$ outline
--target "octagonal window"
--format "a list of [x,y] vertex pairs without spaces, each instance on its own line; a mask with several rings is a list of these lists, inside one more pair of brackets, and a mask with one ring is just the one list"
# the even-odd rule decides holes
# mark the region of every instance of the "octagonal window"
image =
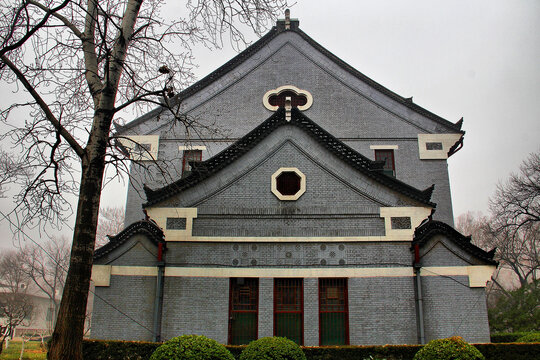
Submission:
[[276,183],[277,191],[283,195],[294,195],[300,191],[301,184],[301,180],[300,176],[296,173],[292,171],[286,171],[279,174],[276,178]]
[[306,191],[306,186],[305,175],[301,171],[296,168],[281,168],[272,175],[272,191],[276,197],[277,197],[281,200],[296,200]]

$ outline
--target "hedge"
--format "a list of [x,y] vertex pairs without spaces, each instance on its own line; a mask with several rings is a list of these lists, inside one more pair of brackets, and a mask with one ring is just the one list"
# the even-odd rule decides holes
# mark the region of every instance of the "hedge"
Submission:
[[[303,350],[306,355],[307,360],[361,360],[367,358],[393,360],[412,360],[417,351],[421,348],[421,345],[386,345],[382,346],[348,346],[326,347],[304,347]],[[83,344],[83,360],[148,360],[155,349],[162,343],[117,341],[85,340]],[[473,345],[485,356],[486,360],[529,360],[537,358],[540,351],[540,343],[488,343]],[[225,346],[237,360],[245,346]]]
[[491,334],[491,335],[490,339],[492,343],[509,343],[516,342],[517,339],[524,336],[529,334],[529,332],[516,332],[512,333],[497,333]]

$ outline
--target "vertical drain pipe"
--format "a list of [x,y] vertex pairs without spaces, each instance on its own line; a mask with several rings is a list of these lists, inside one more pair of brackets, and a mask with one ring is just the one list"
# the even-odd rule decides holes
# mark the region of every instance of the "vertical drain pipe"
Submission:
[[419,344],[425,344],[425,334],[424,323],[423,304],[422,292],[421,279],[421,269],[419,249],[419,245],[415,243],[414,247],[415,255],[414,266],[416,285],[416,297],[418,332]]
[[163,296],[164,276],[165,262],[163,259],[164,244],[161,241],[158,245],[158,262],[157,264],[158,268],[156,288],[156,292],[154,305],[153,328],[153,342],[161,342],[161,324],[162,312]]

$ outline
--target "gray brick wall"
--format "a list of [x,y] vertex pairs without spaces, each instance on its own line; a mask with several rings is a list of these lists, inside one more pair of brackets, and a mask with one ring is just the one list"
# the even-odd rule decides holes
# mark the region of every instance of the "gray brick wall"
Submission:
[[274,267],[317,266],[366,267],[381,266],[387,267],[396,266],[412,266],[412,256],[409,243],[403,242],[382,243],[378,242],[346,243],[225,243],[169,242],[166,256],[168,266],[214,266],[235,267],[239,266],[250,267]]
[[149,341],[153,340],[153,315],[155,292],[156,278],[143,276],[111,276],[110,287],[96,287],[92,317],[91,337],[97,339],[130,340]]
[[412,344],[417,342],[417,332],[414,293],[414,283],[412,277],[395,277],[393,278],[355,278],[349,279],[349,328],[351,344]]
[[229,293],[229,278],[208,278],[204,277],[192,278],[166,277],[164,285],[163,314],[162,323],[162,336],[164,340],[177,336],[188,334],[204,335],[221,343],[227,343],[228,327]]
[[274,278],[259,278],[259,305],[258,312],[259,310],[258,327],[258,338],[266,337],[270,337],[274,335],[273,331],[273,310],[274,288]]
[[464,276],[442,277],[422,277],[422,290],[424,305],[424,310],[426,341],[458,335],[463,337],[467,342],[490,342],[490,337],[486,305],[485,288],[468,288],[468,278]]
[[318,283],[318,279],[314,278],[305,278],[304,283],[304,346],[319,346],[319,312]]

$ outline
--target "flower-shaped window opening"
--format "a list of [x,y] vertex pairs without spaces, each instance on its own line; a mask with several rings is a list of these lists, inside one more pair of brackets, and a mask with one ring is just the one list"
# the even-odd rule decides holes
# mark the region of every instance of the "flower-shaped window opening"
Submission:
[[285,105],[286,98],[291,98],[291,107],[297,107],[300,111],[304,111],[310,108],[313,103],[313,97],[307,90],[303,90],[291,85],[284,85],[266,92],[263,97],[263,104],[268,110],[277,111],[280,107],[284,107]]
[[296,173],[292,171],[286,171],[277,176],[276,181],[277,190],[283,195],[294,195],[300,191],[301,185],[301,180],[300,176]]
[[298,94],[292,91],[285,91],[275,95],[270,96],[268,100],[269,104],[273,106],[284,107],[286,98],[289,97],[291,98],[291,106],[294,107],[305,106],[308,100],[306,96],[301,94]]
[[280,168],[272,175],[271,186],[272,193],[279,199],[285,201],[293,201],[298,199],[306,192],[306,177],[298,168]]

